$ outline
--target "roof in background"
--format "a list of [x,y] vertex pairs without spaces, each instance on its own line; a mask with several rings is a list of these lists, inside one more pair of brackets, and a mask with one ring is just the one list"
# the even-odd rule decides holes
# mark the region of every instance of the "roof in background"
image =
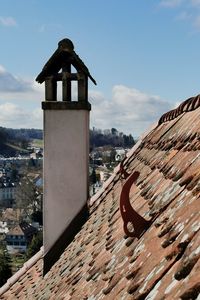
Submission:
[[18,209],[14,210],[13,208],[6,208],[4,212],[3,210],[2,217],[2,221],[12,221],[17,222],[19,218],[20,212],[20,210]]
[[18,225],[12,228],[8,231],[7,235],[13,235],[17,236],[20,235],[18,236],[24,235],[24,233],[20,226],[21,225]]
[[25,235],[27,237],[32,236],[32,235],[37,233],[37,229],[31,225],[24,221],[22,222],[16,226],[10,229],[8,233],[6,234],[9,235]]
[[60,258],[46,275],[42,277],[43,262],[42,257],[42,250],[33,258],[1,288],[1,299],[95,299],[118,299],[122,300],[135,299],[155,299],[197,299],[200,292],[200,187],[200,107],[192,107],[188,112],[184,111],[175,118],[165,120],[152,128],[132,149],[124,162],[124,167],[129,174],[138,171],[140,175],[130,191],[130,200],[133,208],[147,220],[152,220],[152,224],[139,239],[127,237],[123,230],[123,223],[119,208],[119,201],[122,188],[126,180],[120,177],[119,166],[114,173],[99,192],[90,200],[90,217],[76,236],[74,240],[65,250]]

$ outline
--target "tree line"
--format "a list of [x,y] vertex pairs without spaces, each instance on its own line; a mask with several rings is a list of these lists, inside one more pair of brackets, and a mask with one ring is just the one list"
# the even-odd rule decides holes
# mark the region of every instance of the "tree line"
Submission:
[[120,132],[115,128],[108,129],[104,130],[93,128],[94,129],[90,130],[90,144],[92,148],[105,146],[120,147],[131,148],[135,143],[135,141],[132,135],[131,134],[127,135],[122,132]]
[[34,139],[42,139],[43,137],[43,131],[40,129],[32,129],[34,128],[28,129],[17,129],[0,127],[0,140],[5,142],[9,140],[10,141],[15,141],[24,140],[28,141]]
[[[119,131],[115,128],[107,129],[103,130],[95,128],[91,129],[90,130],[90,143],[91,147],[95,146],[96,147],[107,146],[107,145],[115,147],[128,147],[128,148],[132,147],[135,143],[133,136],[130,134],[127,135],[122,132]],[[16,129],[0,127],[0,145],[4,144],[4,143],[8,142],[19,145],[24,149],[28,142],[34,139],[42,139],[43,137],[43,130],[39,129]]]

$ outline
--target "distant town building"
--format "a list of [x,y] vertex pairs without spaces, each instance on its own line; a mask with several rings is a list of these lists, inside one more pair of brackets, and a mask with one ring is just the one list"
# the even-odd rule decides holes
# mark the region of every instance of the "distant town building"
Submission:
[[18,225],[9,231],[6,235],[6,243],[7,249],[10,254],[13,254],[19,252],[21,253],[26,251],[27,247],[27,243],[25,237],[25,235],[20,226]]
[[12,207],[15,198],[16,192],[16,183],[11,181],[7,179],[2,180],[4,181],[0,181],[0,206],[7,207],[5,208]]
[[9,230],[9,231],[6,235],[6,245],[7,249],[10,254],[26,252],[28,244],[29,244],[33,237],[33,235],[37,233],[37,229],[31,225],[25,222],[23,222],[18,225]]
[[43,152],[42,148],[35,148],[33,152],[30,154],[30,158],[36,159],[44,157],[43,156]]

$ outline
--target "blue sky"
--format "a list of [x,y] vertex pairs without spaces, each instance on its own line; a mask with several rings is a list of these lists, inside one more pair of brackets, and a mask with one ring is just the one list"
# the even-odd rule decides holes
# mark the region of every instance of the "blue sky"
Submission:
[[100,128],[108,128],[115,127],[119,130],[137,136],[143,132],[148,126],[159,118],[161,114],[173,108],[179,103],[189,97],[198,94],[200,89],[199,70],[200,36],[200,0],[100,0],[78,0],[74,1],[64,0],[55,1],[51,0],[0,0],[0,34],[1,40],[0,63],[0,126],[17,128],[22,127],[29,127],[42,128],[42,119],[41,102],[44,98],[44,86],[37,85],[34,80],[48,59],[57,47],[58,41],[66,37],[71,39],[75,46],[75,50],[89,68],[92,75],[97,80],[97,86],[90,85],[89,99],[92,104],[91,125]]

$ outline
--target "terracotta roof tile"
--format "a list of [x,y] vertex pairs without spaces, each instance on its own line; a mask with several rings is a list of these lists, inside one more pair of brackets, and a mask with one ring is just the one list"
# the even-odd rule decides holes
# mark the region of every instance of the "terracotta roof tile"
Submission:
[[[175,112],[171,113],[164,117],[164,122],[160,122],[160,126],[154,126],[152,130],[144,136],[129,154],[123,164],[125,169],[130,174],[138,170],[140,176],[130,189],[130,202],[133,208],[144,218],[152,221],[151,226],[143,233],[139,239],[126,236],[123,229],[123,222],[119,208],[119,203],[121,191],[126,180],[120,177],[119,167],[116,168],[114,173],[102,190],[90,200],[90,214],[89,218],[73,241],[65,250],[60,258],[46,275],[42,278],[42,269],[43,265],[41,253],[17,275],[1,289],[2,293],[1,299],[89,299],[118,299],[122,300],[137,299],[159,300],[164,299],[196,299],[200,293],[200,176],[200,118],[199,97],[185,103]],[[171,118],[176,115],[175,119]]]

